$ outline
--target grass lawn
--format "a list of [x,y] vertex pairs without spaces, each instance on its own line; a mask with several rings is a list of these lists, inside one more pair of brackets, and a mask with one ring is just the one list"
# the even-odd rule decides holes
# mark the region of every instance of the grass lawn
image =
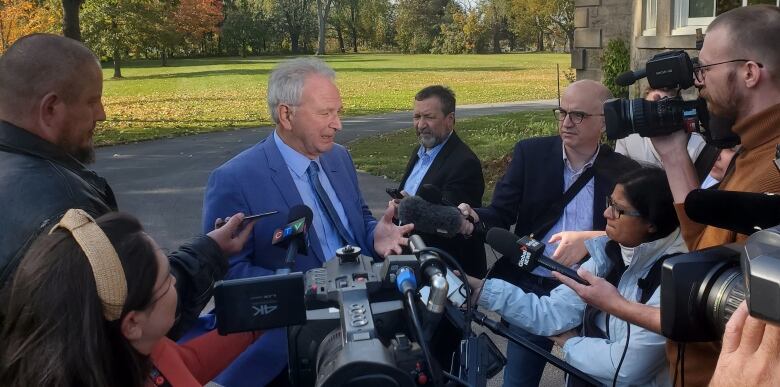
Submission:
[[[457,121],[456,128],[457,133],[471,148],[482,162],[486,189],[482,202],[489,203],[497,180],[503,175],[516,142],[524,138],[555,134],[557,130],[557,124],[550,110],[541,110],[463,119]],[[383,176],[399,181],[407,164],[412,151],[418,146],[414,130],[410,128],[387,134],[358,140],[347,144],[357,169],[376,175]]]
[[[265,98],[268,74],[275,65],[286,57],[256,57],[252,58],[218,58],[171,60],[168,67],[160,67],[158,61],[131,61],[124,64],[122,71],[123,79],[111,79],[113,72],[110,62],[104,65],[104,100],[108,119],[97,128],[96,143],[105,144],[242,127],[251,127],[270,124]],[[556,94],[556,63],[561,67],[561,87],[566,86],[563,71],[569,68],[569,54],[544,54],[528,53],[492,55],[411,55],[387,54],[329,55],[324,58],[336,71],[347,117],[410,109],[413,94],[424,86],[436,83],[450,85],[458,95],[458,104],[517,101],[554,98]]]

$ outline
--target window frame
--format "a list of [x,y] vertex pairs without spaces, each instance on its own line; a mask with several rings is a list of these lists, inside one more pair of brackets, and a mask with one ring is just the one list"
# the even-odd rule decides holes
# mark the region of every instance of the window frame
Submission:
[[[701,28],[703,32],[706,32],[707,28],[717,15],[710,17],[688,18],[689,6],[689,0],[674,0],[673,13],[673,27],[671,33],[673,35],[691,35],[695,34],[696,29]],[[748,0],[742,0],[740,5],[744,7],[748,5]],[[714,7],[713,9],[717,10],[716,0],[712,0]],[[780,0],[775,0],[775,5],[780,7]]]

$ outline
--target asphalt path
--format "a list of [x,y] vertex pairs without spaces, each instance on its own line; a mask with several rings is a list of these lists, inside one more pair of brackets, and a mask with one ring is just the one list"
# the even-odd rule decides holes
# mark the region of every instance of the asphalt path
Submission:
[[[163,248],[174,249],[191,237],[201,232],[201,217],[204,189],[210,172],[242,151],[250,147],[270,134],[272,127],[261,127],[171,138],[97,148],[94,170],[108,181],[116,195],[120,210],[128,212],[138,217],[147,231]],[[342,121],[343,130],[337,134],[336,142],[343,144],[361,138],[411,127],[411,111],[371,116],[348,118]],[[512,112],[557,107],[556,99],[526,102],[458,106],[457,118],[491,115]],[[385,209],[389,198],[385,192],[386,187],[397,187],[397,182],[358,171],[358,179],[364,199],[376,217],[380,216]],[[548,364],[540,386],[562,386],[564,374]],[[506,354],[506,340],[488,333],[502,352]],[[487,383],[489,387],[501,386],[503,382],[501,372]],[[489,265],[495,261],[495,257],[489,252],[488,257]],[[476,332],[485,331],[479,327],[475,327]],[[499,317],[492,313],[494,320]]]

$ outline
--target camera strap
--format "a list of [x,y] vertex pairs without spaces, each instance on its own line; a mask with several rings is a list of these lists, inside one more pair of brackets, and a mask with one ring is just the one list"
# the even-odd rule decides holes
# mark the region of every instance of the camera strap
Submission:
[[532,235],[537,239],[544,237],[558,220],[562,215],[565,208],[577,194],[588,182],[595,174],[595,170],[599,159],[597,157],[593,165],[585,170],[565,192],[561,198],[551,206],[549,211],[547,211],[548,217],[535,231]]
[[721,149],[706,143],[705,144],[694,163],[694,167],[700,183],[704,182],[709,174],[719,155],[720,155]]

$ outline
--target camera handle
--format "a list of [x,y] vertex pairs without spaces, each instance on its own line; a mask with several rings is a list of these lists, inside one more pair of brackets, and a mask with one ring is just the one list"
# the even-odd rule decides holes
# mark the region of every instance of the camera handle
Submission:
[[580,379],[587,384],[594,386],[599,386],[602,384],[580,370],[572,366],[524,338],[510,331],[500,323],[490,319],[484,314],[474,309],[474,322],[486,327],[495,333],[506,338],[511,341],[532,351],[539,356],[543,357],[546,361],[570,375]]

